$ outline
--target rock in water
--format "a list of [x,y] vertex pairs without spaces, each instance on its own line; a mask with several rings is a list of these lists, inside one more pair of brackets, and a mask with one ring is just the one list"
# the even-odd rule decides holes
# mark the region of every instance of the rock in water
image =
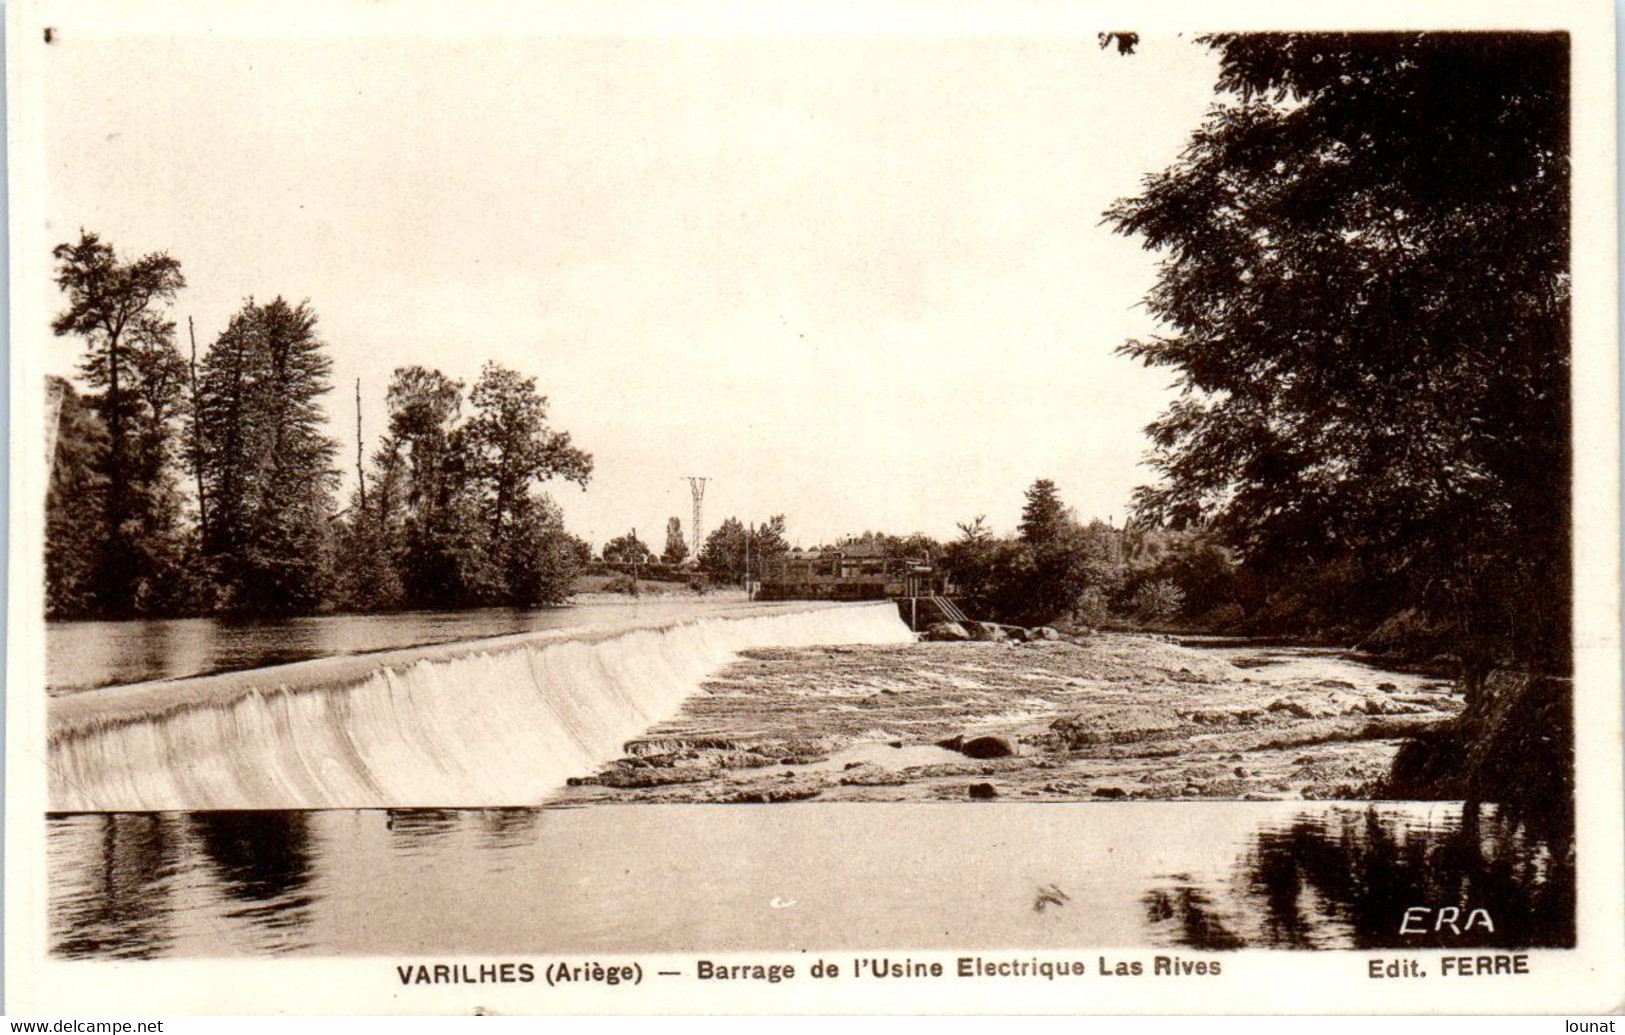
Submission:
[[1042,626],[1029,630],[1029,637],[1033,640],[1061,640],[1061,634],[1054,627]]
[[956,622],[937,622],[927,628],[924,634],[924,640],[935,642],[943,642],[966,641],[972,638],[970,633],[960,624]]
[[964,739],[959,748],[962,753],[971,758],[983,759],[1013,757],[1019,754],[1019,746],[1014,739],[1003,735],[983,735]]
[[971,622],[969,630],[970,638],[983,642],[1002,642],[1007,638],[1004,629],[995,623],[985,622]]
[[976,783],[969,786],[968,791],[969,797],[975,799],[991,799],[997,797],[997,789],[990,783]]
[[1019,745],[1014,739],[1008,736],[996,734],[987,734],[966,736],[962,734],[937,742],[937,746],[960,752],[971,758],[982,759],[1013,757],[1019,754]]

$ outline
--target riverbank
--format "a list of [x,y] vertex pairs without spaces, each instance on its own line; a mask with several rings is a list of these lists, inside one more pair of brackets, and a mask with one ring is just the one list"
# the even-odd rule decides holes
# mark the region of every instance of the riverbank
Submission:
[[1375,669],[1324,650],[1191,649],[1156,637],[1110,633],[1067,642],[947,643],[753,650],[707,683],[674,717],[627,744],[624,756],[572,784],[554,803],[966,800],[1235,799],[1258,800],[1360,798],[1385,776],[1403,739],[1457,715],[1462,704],[1442,679]]

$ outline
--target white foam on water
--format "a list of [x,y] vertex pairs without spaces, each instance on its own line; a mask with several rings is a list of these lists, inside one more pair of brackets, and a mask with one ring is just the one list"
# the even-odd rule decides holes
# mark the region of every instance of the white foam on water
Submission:
[[303,663],[296,678],[279,679],[276,669],[148,686],[138,693],[86,695],[80,712],[52,717],[49,800],[53,811],[139,811],[227,809],[516,806],[537,804],[574,776],[585,775],[620,754],[623,743],[677,712],[684,700],[740,650],[773,646],[904,643],[913,639],[893,604],[885,603],[727,617],[709,617],[587,640],[510,637],[455,654],[443,647],[389,653],[363,675],[355,658]]

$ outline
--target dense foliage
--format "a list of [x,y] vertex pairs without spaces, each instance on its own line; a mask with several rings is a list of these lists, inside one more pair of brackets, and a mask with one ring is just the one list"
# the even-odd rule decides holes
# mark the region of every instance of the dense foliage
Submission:
[[294,307],[279,297],[264,306],[248,300],[200,363],[192,441],[204,499],[209,501],[208,520],[201,529],[203,553],[219,596],[214,605],[222,610],[272,614],[307,612],[319,606],[330,559],[325,556],[336,474],[332,465],[337,446],[325,433],[320,397],[330,391],[331,361],[316,331],[316,317],[307,302]]
[[372,455],[371,472],[353,501],[346,555],[353,559],[348,606],[356,608],[442,608],[490,605],[521,606],[558,602],[568,594],[573,575],[591,551],[564,530],[558,506],[540,490],[543,483],[557,476],[585,485],[590,476],[592,459],[547,424],[547,399],[539,394],[535,380],[490,362],[465,400],[465,384],[429,367],[411,366],[395,370],[388,390],[389,428]]
[[1241,631],[1258,600],[1229,552],[1204,531],[1138,527],[1118,529],[1098,520],[1080,521],[1062,499],[1055,483],[1043,478],[1030,487],[1016,535],[998,535],[981,516],[959,526],[960,536],[944,544],[920,533],[901,536],[872,531],[840,541],[833,548],[851,555],[932,563],[947,578],[951,593],[972,618],[1024,624],[1109,625]]
[[612,539],[606,543],[602,551],[602,557],[605,563],[627,565],[647,565],[655,559],[652,551],[637,535],[635,529],[625,535]]
[[65,380],[53,377],[48,386],[55,414],[56,435],[47,442],[53,456],[46,508],[46,607],[49,614],[92,614],[98,612],[98,583],[103,561],[101,546],[105,533],[108,434],[91,405]]
[[763,522],[747,525],[730,516],[707,536],[699,558],[700,569],[721,582],[743,582],[748,571],[752,580],[760,580],[772,562],[788,553],[790,548],[786,536],[786,517],[780,513]]
[[1149,428],[1161,481],[1138,496],[1140,518],[1172,527],[1210,527],[1239,552],[1249,571],[1278,594],[1330,573],[1349,591],[1340,620],[1368,627],[1404,607],[1419,607],[1451,625],[1471,693],[1487,666],[1506,659],[1561,670],[1569,651],[1569,297],[1568,44],[1561,34],[1427,34],[1221,35],[1202,40],[1220,56],[1219,99],[1177,163],[1110,210],[1108,220],[1164,257],[1147,305],[1169,332],[1123,346],[1126,354],[1175,372],[1182,397]]
[[[182,561],[181,500],[171,462],[180,415],[185,366],[174,347],[174,323],[166,318],[165,308],[185,283],[178,261],[160,252],[120,263],[112,246],[90,233],[81,233],[80,240],[56,247],[57,281],[69,304],[52,322],[55,335],[80,337],[86,344],[80,374],[91,392],[81,399],[106,431],[105,443],[91,460],[98,485],[94,501],[99,534],[77,539],[73,589],[58,585],[47,597],[62,603],[72,599],[82,613],[104,615],[159,612],[169,607]],[[61,515],[53,527],[67,531]]]
[[53,329],[84,340],[83,393],[58,378],[49,385],[55,413],[52,476],[47,503],[47,610],[54,617],[161,615],[191,613],[297,614],[332,608],[357,610],[539,604],[561,601],[591,550],[564,530],[558,508],[540,487],[555,476],[585,486],[593,460],[547,422],[547,401],[531,377],[488,363],[472,390],[438,371],[416,366],[396,369],[388,390],[389,423],[346,510],[335,512],[337,444],[328,433],[320,400],[332,389],[329,351],[310,303],[246,301],[201,358],[182,359],[166,309],[184,283],[178,261],[160,253],[125,262],[93,233],[57,248],[58,283],[69,300]]

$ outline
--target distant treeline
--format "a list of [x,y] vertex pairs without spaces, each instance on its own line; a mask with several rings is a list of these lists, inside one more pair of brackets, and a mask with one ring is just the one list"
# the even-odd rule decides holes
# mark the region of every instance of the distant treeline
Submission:
[[57,282],[69,300],[52,329],[84,341],[81,374],[87,393],[53,377],[54,452],[47,504],[46,601],[49,616],[114,618],[200,614],[292,615],[330,609],[363,610],[539,604],[561,600],[590,548],[564,531],[558,509],[539,487],[553,476],[586,485],[592,459],[547,423],[547,405],[533,378],[487,363],[473,388],[423,366],[399,368],[388,386],[388,423],[347,506],[337,507],[339,442],[328,433],[320,399],[331,391],[331,362],[310,304],[249,299],[200,355],[193,337],[190,358],[180,352],[168,308],[185,284],[179,261],[160,253],[125,262],[95,234],[82,232],[79,240],[56,248]]
[[1020,523],[1012,534],[997,534],[981,516],[959,525],[960,535],[946,543],[920,533],[902,536],[872,531],[835,545],[839,549],[854,549],[900,561],[928,558],[947,576],[957,600],[972,618],[1031,625],[1059,623],[1094,627],[1103,625],[1240,631],[1260,602],[1255,586],[1230,550],[1205,531],[1142,527],[1116,528],[1098,520],[1083,521],[1064,503],[1054,482],[1041,478],[1028,489]]
[[[898,559],[929,555],[949,577],[963,609],[973,618],[1032,625],[1052,624],[1271,636],[1356,647],[1413,661],[1450,659],[1463,666],[1473,664],[1472,650],[1485,649],[1484,668],[1508,665],[1560,671],[1562,662],[1541,661],[1567,639],[1560,631],[1536,653],[1521,653],[1519,641],[1464,636],[1464,616],[1436,586],[1416,587],[1381,554],[1351,550],[1334,557],[1261,551],[1220,522],[1167,527],[1142,518],[1120,529],[1098,520],[1082,521],[1063,502],[1055,483],[1043,478],[1028,488],[1021,521],[1014,534],[998,534],[980,517],[959,525],[960,536],[944,543],[918,533],[901,537],[873,531],[846,543]],[[1564,601],[1554,590],[1543,597],[1508,596],[1499,602],[1504,611],[1527,615],[1532,608],[1545,607],[1564,615]]]
[[758,523],[747,524],[734,517],[726,518],[708,535],[694,564],[685,568],[691,552],[684,538],[680,519],[674,516],[668,520],[664,551],[658,555],[633,530],[606,543],[602,552],[603,562],[619,571],[663,573],[669,577],[693,578],[697,571],[711,582],[742,584],[748,571],[753,579],[760,580],[776,560],[790,551],[786,536],[787,520],[784,514],[778,514]]

